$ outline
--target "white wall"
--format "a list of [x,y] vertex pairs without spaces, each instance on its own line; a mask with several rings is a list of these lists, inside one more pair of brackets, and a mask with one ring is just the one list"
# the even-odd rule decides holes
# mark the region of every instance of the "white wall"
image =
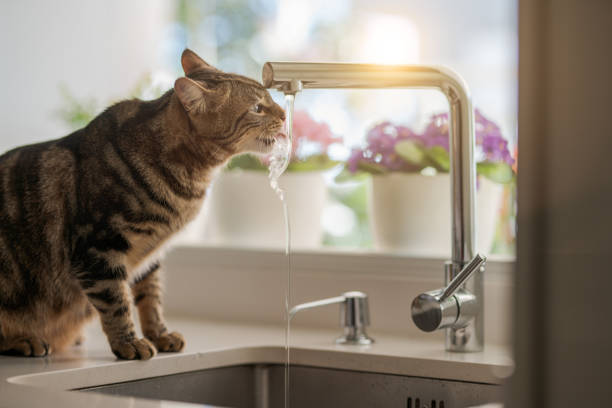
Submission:
[[22,0],[0,2],[0,49],[2,53],[0,69],[0,151],[19,145],[63,136],[69,131],[55,113],[62,102],[58,85],[64,82],[76,97],[93,97],[102,102],[124,98],[142,75],[161,64],[160,42],[164,26],[171,14],[173,2],[161,0],[103,0],[94,1],[64,0],[60,2],[40,0]]

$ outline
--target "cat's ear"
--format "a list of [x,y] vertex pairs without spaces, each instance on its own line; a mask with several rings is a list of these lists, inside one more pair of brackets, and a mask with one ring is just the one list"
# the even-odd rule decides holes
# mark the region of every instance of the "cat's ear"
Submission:
[[175,93],[186,111],[204,110],[206,106],[205,101],[205,97],[210,91],[191,79],[184,77],[176,79],[174,86]]
[[185,75],[189,75],[189,74],[198,70],[206,69],[213,70],[217,70],[207,63],[194,52],[189,49],[185,49],[182,54],[181,58],[181,62]]

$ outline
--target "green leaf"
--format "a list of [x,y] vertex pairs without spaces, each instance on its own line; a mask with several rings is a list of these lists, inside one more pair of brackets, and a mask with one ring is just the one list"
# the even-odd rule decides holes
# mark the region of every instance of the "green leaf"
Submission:
[[310,156],[303,160],[295,161],[291,161],[287,167],[287,171],[293,172],[314,171],[318,171],[327,170],[339,164],[340,162],[331,160],[326,154],[319,154]]
[[417,166],[421,167],[426,165],[427,156],[424,151],[423,147],[420,143],[412,141],[405,140],[399,142],[395,144],[394,149],[397,154],[404,160],[408,163]]
[[362,161],[358,163],[357,169],[371,174],[379,174],[379,175],[387,173],[388,171],[385,167],[381,165]]
[[434,146],[426,150],[427,156],[436,168],[438,171],[448,172],[450,168],[450,160],[448,152],[444,148],[440,146]]
[[477,163],[477,173],[497,183],[503,184],[507,184],[512,182],[514,178],[514,173],[512,169],[508,164],[501,162],[492,162],[486,161],[484,162]]
[[250,154],[244,154],[235,157],[231,159],[226,168],[228,170],[241,169],[246,170],[267,171],[267,167],[263,164],[261,162],[257,157]]
[[[327,170],[341,163],[340,162],[331,160],[327,155],[322,154],[310,156],[304,160],[290,162],[287,168],[287,171],[294,172],[317,171]],[[241,169],[246,170],[267,171],[268,169],[260,160],[257,156],[249,154],[242,154],[231,159],[227,166],[227,170]]]
[[78,99],[73,95],[65,84],[59,83],[59,90],[63,101],[63,105],[56,113],[62,121],[72,129],[78,129],[84,127],[95,117],[99,110],[95,99],[91,98],[87,99]]
[[342,183],[356,181],[363,181],[369,177],[369,173],[362,171],[358,171],[354,173],[351,172],[345,167],[339,174],[334,177],[334,181],[337,183]]

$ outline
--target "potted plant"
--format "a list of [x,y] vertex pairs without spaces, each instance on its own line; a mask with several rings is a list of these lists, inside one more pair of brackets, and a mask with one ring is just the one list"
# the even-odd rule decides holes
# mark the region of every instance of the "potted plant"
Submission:
[[[348,172],[353,174],[366,172],[372,175],[369,202],[371,227],[375,245],[381,249],[407,252],[413,254],[437,256],[450,254],[450,220],[451,216],[450,199],[448,113],[432,116],[423,133],[416,133],[407,127],[386,122],[376,125],[368,132],[365,147],[353,149],[346,165]],[[476,110],[475,117],[477,176],[477,238],[476,245],[479,250],[487,252],[491,249],[498,217],[497,213],[505,184],[511,183],[516,175],[512,168],[514,161],[498,126]]]
[[[285,248],[285,227],[282,203],[270,187],[268,176],[268,168],[269,158],[246,154],[234,158],[217,177],[212,184],[210,194],[205,202],[204,236],[208,242],[223,245],[277,247]],[[326,123],[317,122],[304,111],[295,111],[293,118],[293,133],[292,152],[287,171],[279,178],[279,184],[284,191],[289,211],[292,245],[296,247],[310,248],[319,246],[322,238],[321,215],[327,199],[327,187],[322,173],[339,163],[329,158],[328,151],[330,145],[341,142],[341,138],[334,136]]]

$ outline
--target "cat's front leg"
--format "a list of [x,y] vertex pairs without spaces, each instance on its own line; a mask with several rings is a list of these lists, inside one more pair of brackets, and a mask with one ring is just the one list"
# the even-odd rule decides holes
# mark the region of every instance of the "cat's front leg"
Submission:
[[80,283],[90,302],[97,310],[100,316],[103,329],[107,337],[113,353],[120,359],[138,359],[147,360],[155,355],[156,350],[149,340],[137,337],[135,331],[130,309],[131,297],[127,276],[124,266],[120,265],[110,265],[107,260],[99,256],[90,256],[83,262],[82,269],[76,273]]
[[159,275],[160,275],[160,267],[159,263],[155,263],[141,276],[132,284],[132,290],[134,301],[138,308],[142,331],[145,337],[153,342],[159,352],[176,352],[180,351],[184,348],[185,342],[183,337],[180,333],[174,332],[168,332],[163,316],[161,301],[161,296],[162,292]]

